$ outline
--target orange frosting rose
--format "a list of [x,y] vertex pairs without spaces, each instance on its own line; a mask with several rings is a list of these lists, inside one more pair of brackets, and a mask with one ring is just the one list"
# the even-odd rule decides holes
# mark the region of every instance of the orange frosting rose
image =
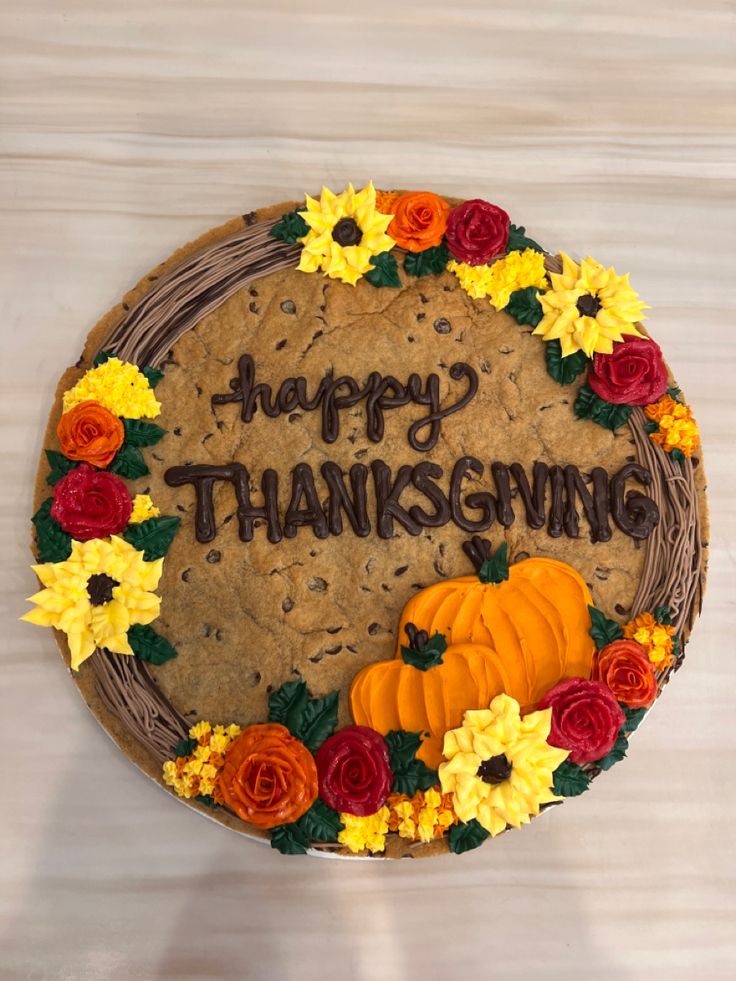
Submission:
[[606,685],[618,701],[631,708],[649,707],[655,699],[657,692],[657,684],[654,668],[640,644],[632,640],[623,639],[612,642],[597,653],[594,664],[592,677]]
[[125,432],[121,420],[96,401],[86,401],[78,404],[69,411],[63,414],[57,426],[57,434],[61,451],[68,459],[84,461],[100,468],[105,468],[110,464],[124,441]]
[[284,725],[269,723],[249,726],[232,742],[226,752],[224,766],[218,777],[218,787],[224,802],[242,819],[260,828],[267,829],[296,821],[311,807],[318,795],[318,775],[313,757],[303,744],[293,737]]
[[450,210],[449,205],[441,198],[432,192],[409,192],[400,196],[393,206],[394,218],[388,229],[388,235],[395,240],[399,247],[411,252],[419,252],[440,244],[446,229],[447,217]]

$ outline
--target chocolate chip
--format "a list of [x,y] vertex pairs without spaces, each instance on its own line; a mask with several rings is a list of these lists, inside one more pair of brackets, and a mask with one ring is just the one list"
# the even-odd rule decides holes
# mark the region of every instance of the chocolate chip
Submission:
[[451,323],[445,318],[437,318],[434,322],[434,328],[437,333],[441,335],[445,335],[450,333],[452,329]]
[[287,343],[287,339],[283,339],[279,341],[278,341],[275,346],[275,350],[279,351],[283,349],[286,345]]
[[374,636],[381,630],[381,626],[378,622],[373,622],[368,626],[367,630],[369,635]]
[[191,568],[187,568],[182,572],[181,577],[182,581],[187,582],[191,581],[190,580]]
[[262,674],[258,671],[253,671],[249,677],[248,682],[251,687],[256,687],[260,683],[262,679]]
[[208,551],[206,557],[206,561],[211,564],[219,563],[221,559],[221,552],[216,549],[212,549]]
[[292,315],[296,314],[296,306],[293,300],[288,299],[283,301],[280,305],[281,309],[284,313]]
[[294,601],[290,597],[286,597],[282,602],[282,611],[285,613],[289,613],[294,607]]
[[325,592],[328,586],[327,582],[321,577],[310,577],[307,581],[307,587],[310,591],[317,592]]
[[407,564],[403,566],[397,567],[394,571],[394,576],[398,577],[402,575],[407,571],[409,567]]

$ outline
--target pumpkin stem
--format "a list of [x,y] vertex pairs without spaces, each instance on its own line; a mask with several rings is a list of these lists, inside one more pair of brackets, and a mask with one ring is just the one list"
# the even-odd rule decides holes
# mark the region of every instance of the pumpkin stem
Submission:
[[414,623],[406,623],[405,630],[411,646],[402,645],[401,652],[404,663],[417,669],[423,671],[442,664],[442,657],[447,648],[446,637],[437,631],[430,639],[426,630],[418,630]]
[[464,551],[475,567],[481,582],[489,584],[497,584],[509,578],[507,551],[507,543],[503,542],[494,554],[492,549],[491,542],[476,535],[462,546]]

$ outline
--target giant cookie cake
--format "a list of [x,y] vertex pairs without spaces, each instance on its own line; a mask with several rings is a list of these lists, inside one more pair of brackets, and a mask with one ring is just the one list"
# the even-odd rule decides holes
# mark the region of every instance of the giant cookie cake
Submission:
[[569,256],[538,244],[494,202],[374,189],[371,185],[252,212],[207,233],[151,272],[92,330],[80,360],[63,375],[49,421],[36,487],[34,548],[41,587],[24,619],[51,628],[85,702],[126,755],[170,793],[230,828],[291,854],[316,851],[394,857],[466,851],[592,787],[592,781],[630,753],[632,735],[681,663],[702,596],[708,539],[698,427],[656,344],[642,325],[646,306],[625,276],[593,259]]

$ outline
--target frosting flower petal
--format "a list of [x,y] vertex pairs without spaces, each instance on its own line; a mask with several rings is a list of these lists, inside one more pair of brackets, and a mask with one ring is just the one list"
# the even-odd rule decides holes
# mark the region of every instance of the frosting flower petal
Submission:
[[340,813],[340,820],[345,827],[338,835],[337,841],[346,847],[354,854],[367,850],[375,854],[385,850],[385,837],[389,830],[389,808],[385,806],[374,814],[366,816],[358,816],[347,813]]
[[569,750],[571,763],[582,764],[599,760],[611,751],[625,718],[614,696],[604,683],[578,678],[573,678],[558,682],[539,702],[540,709],[551,709],[552,716],[549,740],[551,744]]
[[390,235],[399,247],[411,252],[419,252],[439,245],[444,235],[450,208],[446,201],[434,193],[421,191],[402,194],[391,204],[394,217],[388,229]]
[[385,233],[393,219],[393,215],[385,215],[376,210],[376,194],[373,184],[369,184],[356,193],[351,184],[338,196],[324,186],[319,201],[306,195],[306,210],[298,212],[309,227],[309,232],[299,240],[303,245],[298,268],[305,272],[321,271],[326,275],[352,285],[372,268],[371,258],[391,249],[396,242]]
[[76,404],[62,415],[57,426],[57,435],[62,454],[71,460],[84,461],[101,469],[106,467],[111,463],[124,441],[125,433],[121,420],[97,401],[87,400]]
[[697,447],[700,439],[698,427],[693,417],[690,407],[675,400],[670,395],[666,395],[656,403],[645,406],[644,412],[648,419],[658,424],[658,429],[650,434],[650,439],[661,446],[667,453],[677,449],[688,459]]
[[162,773],[164,783],[173,788],[177,795],[188,799],[196,797],[212,797],[214,801],[220,804],[224,802],[217,785],[217,778],[224,765],[224,756],[232,741],[240,735],[240,728],[233,724],[226,728],[221,725],[213,726],[208,722],[202,721],[189,729],[189,739],[193,745],[190,752],[164,763]]
[[543,254],[531,249],[510,252],[506,257],[497,260],[490,265],[473,265],[451,261],[447,268],[456,275],[463,289],[472,297],[476,299],[487,297],[497,310],[502,310],[508,305],[512,292],[529,287],[535,287],[543,291],[548,286]]
[[81,541],[104,537],[122,532],[131,517],[132,503],[126,485],[120,478],[106,471],[98,471],[88,463],[82,463],[67,474],[55,485],[51,514],[64,531]]
[[642,648],[653,665],[658,669],[662,669],[671,664],[674,659],[673,653],[675,629],[672,625],[658,623],[652,614],[646,612],[639,615],[624,625],[623,629],[624,637],[636,641]]
[[293,736],[285,726],[274,723],[250,725],[233,742],[227,751],[223,768],[218,777],[218,787],[224,801],[242,819],[258,827],[266,829],[297,821],[311,806],[317,798],[318,780],[314,759],[306,747]]
[[447,221],[446,239],[449,250],[459,261],[473,265],[481,265],[505,253],[508,241],[510,225],[509,216],[503,209],[482,199],[473,199],[464,202],[451,211]]
[[563,358],[582,350],[589,358],[596,354],[612,354],[614,342],[621,342],[626,334],[641,337],[635,323],[644,319],[643,310],[647,308],[629,284],[628,275],[619,276],[612,267],[607,269],[589,256],[578,265],[568,255],[561,253],[563,272],[550,274],[551,289],[539,295],[544,316],[532,333],[542,336],[545,341],[560,339]]
[[464,822],[475,819],[494,837],[508,826],[518,827],[539,813],[541,805],[560,799],[552,792],[553,772],[568,756],[567,750],[553,747],[547,743],[551,722],[551,710],[539,711],[521,717],[518,701],[502,693],[494,698],[488,710],[466,711],[462,727],[446,732],[443,750],[446,762],[441,763],[438,772],[443,793],[452,793],[454,813]]
[[657,682],[653,666],[641,645],[629,638],[612,642],[597,653],[594,663],[592,678],[605,684],[618,702],[632,708],[650,707],[657,695]]
[[336,810],[364,817],[375,812],[382,806],[390,791],[392,780],[387,748],[383,738],[378,732],[365,726],[347,726],[324,741],[316,756],[320,795],[326,804]]
[[129,519],[130,524],[141,523],[151,518],[160,516],[160,509],[154,505],[149,495],[145,494],[137,494],[133,500],[132,512]]
[[36,607],[20,618],[28,622],[56,628],[66,633],[71,653],[71,666],[74,671],[99,647],[115,653],[133,655],[126,636],[129,628],[136,624],[148,625],[159,615],[160,599],[151,592],[158,586],[163,566],[163,558],[147,563],[140,552],[120,537],[113,536],[108,540],[72,541],[72,551],[69,558],[59,563],[47,563],[33,567],[45,588],[28,598]]
[[595,354],[592,366],[588,373],[587,380],[590,387],[604,401],[615,404],[647,405],[662,397],[667,389],[668,374],[661,350],[657,344],[649,339],[634,337],[628,337],[615,345],[611,354]]
[[132,419],[147,418],[154,418],[159,415],[161,408],[146,377],[136,365],[123,361],[113,356],[103,363],[89,370],[72,389],[63,394],[63,411],[67,414],[75,405],[85,401],[95,401],[110,411],[113,415]]

